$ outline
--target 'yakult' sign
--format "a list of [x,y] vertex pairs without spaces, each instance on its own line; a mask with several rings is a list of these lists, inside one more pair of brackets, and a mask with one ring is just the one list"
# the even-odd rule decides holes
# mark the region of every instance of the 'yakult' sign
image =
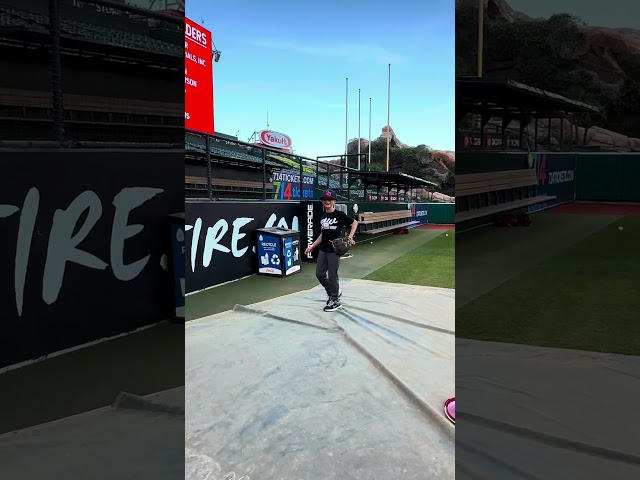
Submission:
[[291,138],[287,135],[278,132],[267,130],[262,130],[259,135],[260,143],[261,143],[267,146],[285,150],[290,152],[292,144]]

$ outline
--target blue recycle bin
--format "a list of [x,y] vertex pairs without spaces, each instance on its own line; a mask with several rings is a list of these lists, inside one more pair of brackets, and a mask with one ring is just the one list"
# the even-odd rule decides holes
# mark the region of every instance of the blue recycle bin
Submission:
[[302,255],[300,240],[300,235],[298,231],[277,227],[263,228],[256,230],[258,270],[258,274],[284,278],[300,271],[300,262]]

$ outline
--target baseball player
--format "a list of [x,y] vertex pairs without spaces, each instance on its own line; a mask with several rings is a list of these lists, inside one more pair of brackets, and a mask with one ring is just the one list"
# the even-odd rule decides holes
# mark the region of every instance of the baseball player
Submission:
[[350,227],[349,241],[353,246],[354,242],[353,238],[358,224],[356,220],[335,209],[336,195],[332,190],[326,190],[321,197],[324,208],[324,212],[320,220],[321,232],[318,238],[305,250],[306,254],[312,252],[316,247],[320,246],[317,262],[316,275],[320,283],[326,290],[328,297],[324,311],[333,311],[343,308],[340,299],[342,294],[339,284],[338,270],[340,258],[333,249],[331,241],[341,237],[341,230],[346,227]]

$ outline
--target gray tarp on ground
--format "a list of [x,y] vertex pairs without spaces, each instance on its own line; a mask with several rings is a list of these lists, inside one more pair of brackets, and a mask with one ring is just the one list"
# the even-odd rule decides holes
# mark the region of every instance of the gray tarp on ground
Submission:
[[400,478],[404,479],[454,479],[454,426],[443,417],[443,402],[454,394],[454,290],[353,280],[342,282],[344,310],[331,313],[321,311],[326,298],[321,287],[263,302],[187,323],[186,332],[186,479],[222,478],[307,480]]
[[[635,409],[640,403],[640,357],[458,339],[456,343],[456,358],[464,373],[456,376],[460,402],[456,405],[459,434],[455,449],[465,454],[458,458],[458,478],[588,479],[640,479],[640,437]],[[474,398],[474,404],[465,403],[464,398]]]
[[184,471],[183,443],[179,441],[184,431],[184,388],[179,388],[143,397],[127,396],[114,407],[108,407],[21,430],[0,435],[0,479],[5,480],[58,479],[117,480],[151,478],[155,480],[172,480],[181,477]]

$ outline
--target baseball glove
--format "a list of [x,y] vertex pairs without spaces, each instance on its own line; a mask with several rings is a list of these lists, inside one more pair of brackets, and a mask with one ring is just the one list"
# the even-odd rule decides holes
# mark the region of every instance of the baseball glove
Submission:
[[342,256],[347,253],[351,245],[350,241],[348,237],[343,237],[331,241],[334,250],[338,256]]

